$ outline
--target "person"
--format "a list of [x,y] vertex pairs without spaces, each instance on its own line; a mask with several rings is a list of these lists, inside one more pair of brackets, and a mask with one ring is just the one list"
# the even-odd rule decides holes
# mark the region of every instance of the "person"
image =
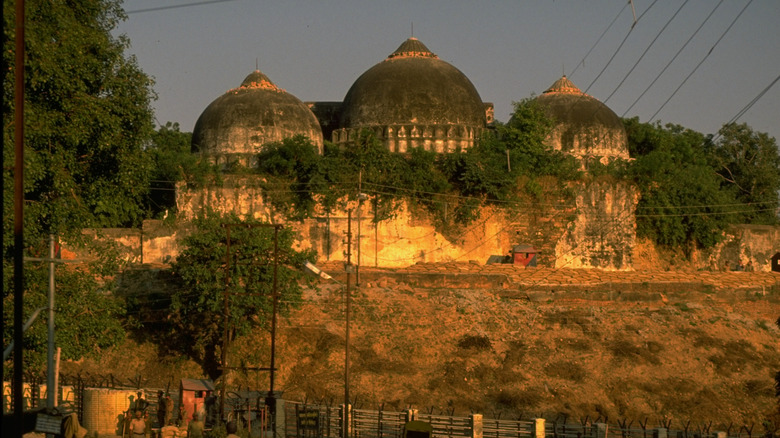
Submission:
[[160,433],[160,438],[176,438],[178,435],[179,429],[174,423],[172,419],[167,422],[167,425],[161,428]]
[[144,396],[142,391],[138,391],[137,394],[137,398],[135,404],[135,410],[138,411],[138,410],[142,411],[143,416],[145,416],[146,412],[146,410],[149,404],[147,400],[145,400]]
[[143,411],[136,409],[134,417],[131,421],[129,426],[130,438],[142,438],[148,435],[150,431],[148,427],[147,428],[147,423],[143,415]]
[[236,436],[237,430],[237,423],[234,421],[229,421],[226,425],[226,430],[228,434],[226,438],[240,438],[237,434]]
[[173,415],[174,403],[170,396],[170,395],[167,391],[164,398],[165,402],[164,423],[161,424],[168,424],[173,419]]
[[165,416],[166,412],[166,407],[165,405],[166,401],[164,397],[164,392],[160,389],[157,394],[158,399],[157,403],[157,421],[161,428],[167,424]]
[[188,428],[188,424],[187,413],[183,404],[180,404],[179,407],[178,413],[178,417],[177,419],[179,427],[182,428],[186,430]]
[[745,267],[745,271],[748,272],[754,272],[754,268],[752,263],[753,262],[749,260]]
[[188,438],[203,438],[204,428],[205,430],[205,425],[202,417],[195,415],[194,414],[192,420],[189,424],[187,430],[187,434]]

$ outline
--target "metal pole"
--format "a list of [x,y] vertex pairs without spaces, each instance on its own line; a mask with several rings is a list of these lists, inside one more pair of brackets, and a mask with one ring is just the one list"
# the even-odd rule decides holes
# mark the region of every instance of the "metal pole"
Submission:
[[346,280],[346,308],[345,345],[345,353],[344,390],[345,397],[344,402],[344,413],[343,438],[349,438],[349,423],[350,411],[349,407],[350,403],[349,392],[349,365],[350,329],[350,317],[351,299],[350,278],[352,269],[351,260],[351,209],[348,214],[347,249]]
[[273,308],[271,332],[271,343],[270,366],[270,384],[269,397],[273,398],[273,403],[271,407],[272,413],[275,413],[275,399],[274,390],[275,368],[276,329],[277,327],[278,293],[278,266],[279,262],[278,247],[278,234],[280,225],[276,225],[274,228],[274,259],[273,282]]
[[54,316],[55,294],[55,243],[54,234],[49,234],[49,283],[48,306],[48,340],[47,363],[47,409],[53,409],[56,404],[56,400],[55,396],[56,392],[55,369],[54,357],[55,353],[55,329]]
[[362,169],[360,169],[359,176],[358,188],[358,192],[357,196],[358,200],[357,225],[358,223],[357,240],[357,263],[355,268],[356,276],[356,286],[360,287],[360,276],[361,254],[361,226],[362,206],[364,194],[362,192]]
[[15,11],[15,64],[14,68],[15,84],[15,109],[14,113],[15,133],[14,202],[14,338],[15,342],[13,368],[13,397],[14,419],[17,429],[14,429],[14,436],[22,437],[23,411],[23,339],[22,335],[23,315],[23,277],[24,273],[23,264],[23,255],[24,241],[23,234],[24,166],[24,85],[25,34],[24,30],[25,20],[25,0],[17,0]]
[[223,341],[221,354],[222,376],[222,383],[220,391],[220,408],[219,417],[221,422],[224,412],[225,394],[227,382],[227,375],[229,371],[227,367],[227,353],[229,330],[228,326],[229,306],[228,298],[230,281],[230,230],[230,226],[223,225],[226,229],[226,261],[225,268],[226,272],[225,285],[225,291],[223,301],[224,323]]

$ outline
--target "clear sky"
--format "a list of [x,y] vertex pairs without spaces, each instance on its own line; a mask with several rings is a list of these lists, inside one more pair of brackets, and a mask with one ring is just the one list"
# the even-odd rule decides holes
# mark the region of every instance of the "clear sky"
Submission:
[[564,73],[582,90],[604,102],[620,116],[678,124],[705,133],[713,133],[748,107],[772,82],[776,83],[737,120],[780,139],[780,0],[632,0],[638,22],[633,26],[632,6],[625,0],[398,0],[292,0],[270,1],[244,0],[125,0],[124,7],[130,16],[115,32],[127,34],[140,67],[155,79],[158,98],[154,104],[158,124],[178,121],[183,131],[191,131],[200,113],[215,99],[237,85],[257,66],[277,85],[304,101],[341,101],[357,77],[393,52],[407,37],[414,36],[445,61],[462,71],[473,83],[485,102],[494,102],[496,120],[508,121],[513,102],[541,93]]

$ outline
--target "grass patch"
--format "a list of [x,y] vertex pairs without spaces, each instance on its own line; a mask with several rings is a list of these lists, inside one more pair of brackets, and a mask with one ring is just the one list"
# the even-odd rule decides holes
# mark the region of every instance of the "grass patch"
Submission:
[[489,338],[485,335],[464,335],[458,342],[457,346],[461,349],[476,351],[489,351],[493,348]]
[[621,361],[647,363],[654,365],[660,365],[661,361],[658,354],[663,350],[662,344],[654,341],[649,341],[641,345],[635,343],[626,339],[617,339],[610,342],[606,347],[616,359]]
[[545,374],[550,377],[563,379],[578,383],[582,383],[587,376],[587,372],[580,364],[570,361],[561,360],[549,364],[545,366]]

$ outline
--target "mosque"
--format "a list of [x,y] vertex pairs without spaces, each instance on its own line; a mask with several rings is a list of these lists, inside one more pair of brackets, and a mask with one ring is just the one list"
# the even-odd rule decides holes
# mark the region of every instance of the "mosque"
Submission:
[[[462,72],[430,51],[419,39],[409,38],[387,57],[363,73],[348,90],[342,102],[304,102],[279,87],[260,71],[251,72],[237,88],[228,91],[205,108],[194,126],[191,150],[228,170],[233,163],[251,167],[263,145],[302,133],[322,152],[324,139],[347,149],[360,131],[369,128],[390,151],[404,153],[415,147],[443,154],[465,150],[475,145],[483,133],[494,126],[494,104],[483,101],[474,85]],[[638,197],[635,188],[628,183],[600,182],[577,186],[577,205],[563,213],[537,209],[512,217],[504,213],[490,212],[487,219],[454,241],[437,233],[431,225],[403,207],[394,218],[374,223],[372,212],[361,203],[351,207],[363,220],[362,263],[380,266],[404,266],[419,262],[486,260],[492,254],[504,254],[520,239],[542,249],[542,263],[550,266],[597,267],[608,269],[630,269],[635,236],[635,208]],[[626,133],[620,118],[603,103],[581,91],[564,75],[535,99],[556,123],[547,140],[549,147],[571,154],[584,162],[595,159],[603,162],[629,159]],[[254,175],[228,175],[219,183],[195,190],[177,186],[177,206],[181,218],[193,218],[206,209],[231,212],[275,222],[281,219],[264,200]],[[323,212],[301,224],[288,224],[300,233],[300,245],[315,247],[322,261],[342,259],[347,218],[344,212]]]

